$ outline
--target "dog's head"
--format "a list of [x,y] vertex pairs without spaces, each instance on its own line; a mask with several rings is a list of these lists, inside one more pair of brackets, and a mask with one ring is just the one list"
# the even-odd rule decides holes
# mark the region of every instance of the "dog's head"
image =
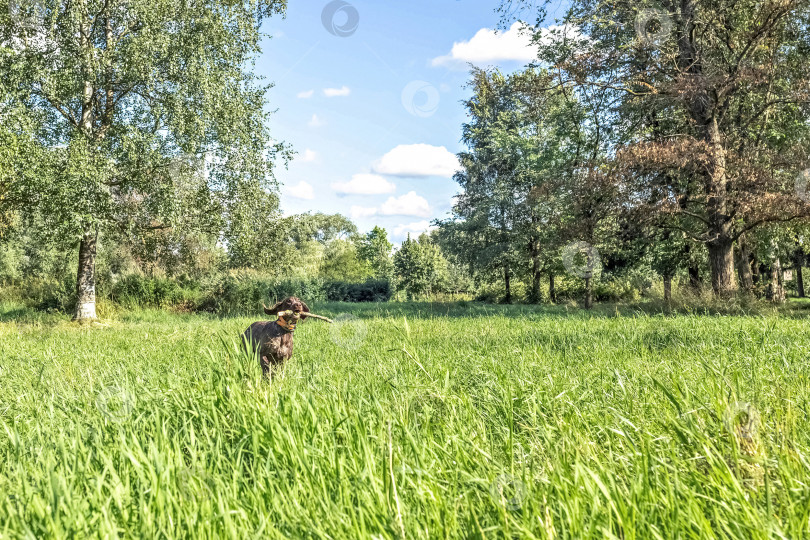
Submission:
[[303,301],[296,297],[289,297],[269,308],[265,307],[264,310],[266,314],[273,316],[277,316],[279,312],[293,311],[292,317],[283,317],[287,320],[292,320],[305,319],[306,317],[305,313],[310,311],[307,305]]

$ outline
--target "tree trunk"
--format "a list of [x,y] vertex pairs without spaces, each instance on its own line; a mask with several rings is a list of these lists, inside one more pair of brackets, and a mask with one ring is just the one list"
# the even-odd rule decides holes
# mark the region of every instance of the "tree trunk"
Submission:
[[751,267],[752,267],[752,275],[753,281],[755,285],[761,285],[763,280],[762,275],[761,267],[761,263],[753,256]]
[[[718,96],[711,83],[706,82],[705,86],[696,83],[694,87],[681,93],[681,97],[691,118],[702,131],[701,135],[708,148],[705,156],[703,189],[706,200],[706,228],[712,286],[716,295],[725,296],[735,291],[732,230],[732,214],[728,209],[726,136],[720,129],[719,119],[725,111],[724,98]],[[714,75],[704,73],[701,48],[697,43],[699,17],[695,17],[696,1],[681,2],[681,16],[683,23],[678,41],[678,49],[674,61],[690,81],[709,81]]]
[[541,275],[538,244],[536,241],[532,240],[530,248],[531,248],[532,266],[532,284],[530,300],[533,303],[540,303],[540,287]]
[[586,291],[585,292],[585,308],[588,309],[592,308],[593,302],[593,295],[592,284],[593,278],[587,277],[585,280]]
[[731,234],[731,223],[728,210],[726,155],[723,135],[720,131],[716,110],[709,111],[701,110],[705,103],[696,103],[697,117],[705,117],[706,140],[710,149],[705,182],[705,190],[707,197],[708,232],[712,240],[706,243],[708,249],[713,292],[718,296],[728,296],[734,293],[736,289],[734,274],[733,241]]
[[702,285],[699,268],[696,264],[691,264],[688,269],[690,287],[696,292],[700,292]]
[[511,293],[511,276],[509,268],[505,267],[504,271],[505,287],[506,290],[505,301],[506,304],[511,304],[512,300]]
[[797,292],[797,296],[800,298],[804,298],[805,294],[802,271],[803,263],[804,256],[802,251],[798,250],[794,253],[794,266],[795,280]]
[[728,296],[736,291],[736,285],[734,277],[734,265],[732,244],[730,240],[719,240],[719,241],[707,244],[712,277],[712,287],[715,295],[722,296]]
[[737,258],[737,269],[741,288],[746,291],[751,291],[753,288],[753,277],[751,267],[750,253],[746,242],[743,236],[739,236],[737,243],[737,248],[736,252]]
[[77,276],[77,301],[75,313],[73,319],[79,321],[91,320],[96,318],[95,262],[97,247],[97,230],[93,226],[85,231],[79,246],[79,260]]
[[666,275],[663,277],[664,283],[664,298],[667,302],[671,301],[672,277],[671,275]]
[[777,256],[773,262],[770,270],[771,278],[766,295],[766,298],[772,302],[777,303],[785,303],[785,294],[780,260]]
[[553,273],[549,273],[549,297],[552,304],[557,302],[555,282],[555,276]]

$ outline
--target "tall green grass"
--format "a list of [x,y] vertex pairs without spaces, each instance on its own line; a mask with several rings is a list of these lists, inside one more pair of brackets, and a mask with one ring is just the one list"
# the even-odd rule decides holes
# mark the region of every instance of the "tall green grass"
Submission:
[[57,315],[42,316],[7,305],[0,312],[0,527],[0,538],[210,538],[801,538],[810,536],[810,375],[807,321],[794,314],[761,316],[659,315],[607,308],[591,313],[553,308],[410,304],[363,305],[325,304],[310,307],[326,316],[352,311],[358,318],[333,327],[312,320],[298,328],[293,360],[271,385],[261,381],[259,367],[238,351],[237,337],[253,319],[140,311],[82,328]]

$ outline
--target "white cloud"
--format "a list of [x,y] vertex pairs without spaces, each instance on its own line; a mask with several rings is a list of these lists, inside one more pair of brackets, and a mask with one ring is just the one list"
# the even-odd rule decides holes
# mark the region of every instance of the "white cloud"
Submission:
[[399,215],[404,216],[429,217],[431,213],[431,209],[426,199],[416,194],[415,190],[399,197],[391,197],[378,208],[372,207],[352,206],[350,209],[350,214],[353,219],[365,218],[377,215],[388,216],[395,216]]
[[400,225],[394,228],[393,233],[394,237],[404,237],[409,233],[415,236],[417,236],[423,233],[428,233],[438,228],[432,225],[426,220],[421,221]]
[[323,89],[323,92],[326,97],[331,97],[348,96],[350,93],[350,88],[344,85],[340,88],[327,88]]
[[313,114],[312,118],[311,119],[308,124],[311,127],[320,127],[325,125],[325,122],[318,117],[317,114]]
[[420,196],[414,191],[413,191],[399,197],[390,197],[386,202],[382,204],[379,211],[381,215],[398,215],[424,217],[430,216],[431,210],[427,200]]
[[531,33],[522,22],[516,21],[507,32],[500,32],[487,28],[481,28],[469,41],[455,42],[449,54],[432,59],[432,66],[451,65],[459,65],[463,66],[467,63],[479,64],[484,63],[495,63],[501,61],[514,61],[529,62],[535,59],[537,55],[537,49],[531,42]]
[[459,169],[458,158],[443,146],[438,147],[425,144],[415,144],[413,145],[400,145],[385,154],[374,166],[374,172],[381,174],[400,176],[433,176],[452,177],[455,171]]
[[357,219],[369,217],[373,216],[377,214],[377,209],[373,207],[351,206],[350,211],[350,215],[352,219]]
[[312,162],[316,160],[317,158],[317,153],[313,150],[306,148],[303,153],[299,159],[302,162]]
[[312,186],[308,183],[302,180],[298,185],[294,186],[288,186],[284,191],[287,195],[293,198],[300,199],[310,200],[314,199],[314,191]]
[[303,99],[307,99],[312,97],[314,94],[314,90],[307,90],[309,91],[304,91],[300,92],[297,94],[297,98]]
[[354,174],[350,181],[333,183],[331,186],[336,192],[343,194],[375,195],[380,194],[393,193],[396,188],[395,184],[391,183],[381,176],[373,174]]

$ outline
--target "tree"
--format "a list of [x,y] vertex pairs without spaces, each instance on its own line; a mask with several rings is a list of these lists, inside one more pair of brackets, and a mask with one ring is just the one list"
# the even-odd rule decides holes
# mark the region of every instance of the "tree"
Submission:
[[539,19],[535,35],[543,60],[555,66],[559,85],[572,84],[578,91],[601,90],[606,103],[614,104],[604,120],[620,132],[624,141],[612,149],[631,173],[622,182],[634,181],[634,192],[655,191],[659,196],[645,205],[648,213],[677,215],[683,218],[669,223],[707,247],[714,291],[722,295],[735,290],[733,244],[742,235],[766,224],[793,220],[810,215],[810,207],[793,193],[793,180],[802,167],[810,125],[807,121],[810,103],[810,30],[806,24],[810,8],[806,0],[779,0],[755,1],[707,0],[663,1],[660,9],[646,9],[630,4],[576,0],[565,16],[566,28],[575,28],[584,39],[550,40]]
[[[14,133],[31,136],[35,144],[50,156],[51,171],[34,179],[22,174],[25,164],[21,158],[11,164],[15,171],[0,203],[24,212],[37,209],[49,220],[56,235],[78,242],[77,303],[75,319],[95,318],[95,263],[99,230],[108,226],[122,230],[152,230],[193,225],[223,235],[230,248],[238,248],[240,233],[249,226],[244,221],[267,216],[278,207],[268,194],[276,186],[271,173],[274,159],[289,152],[282,144],[270,142],[264,109],[266,90],[249,71],[251,58],[259,51],[262,18],[285,12],[286,0],[212,0],[202,3],[171,2],[164,0],[88,0],[80,3],[57,0],[37,6],[13,3],[0,26],[0,100],[21,111],[25,122]],[[42,13],[20,11],[42,6]],[[38,16],[18,25],[21,18]]]
[[474,68],[470,85],[474,91],[472,97],[464,103],[472,120],[463,126],[463,140],[470,150],[458,155],[462,168],[453,177],[462,189],[453,208],[453,218],[439,225],[448,231],[444,238],[455,237],[459,242],[449,244],[456,256],[476,269],[491,274],[500,273],[505,285],[506,303],[512,303],[511,282],[516,273],[521,273],[521,262],[529,241],[525,236],[537,230],[537,223],[532,224],[533,217],[527,206],[531,185],[524,157],[528,143],[521,138],[522,117],[519,112],[519,102],[511,85],[511,79],[497,71],[491,72]]
[[[471,86],[474,94],[466,103],[472,120],[464,126],[464,141],[471,149],[458,155],[463,169],[454,177],[463,189],[457,199],[453,220],[441,223],[443,240],[455,255],[464,257],[471,266],[488,272],[501,271],[506,289],[506,303],[511,301],[511,281],[513,277],[531,277],[530,301],[539,302],[541,275],[548,274],[550,296],[555,297],[554,276],[561,271],[560,252],[565,245],[576,241],[599,242],[611,232],[610,219],[619,205],[617,188],[608,181],[606,157],[611,137],[602,117],[607,106],[598,92],[574,94],[572,84],[557,86],[547,71],[530,69],[509,76],[474,68]],[[586,276],[586,305],[591,306],[592,276]]]
[[323,259],[320,266],[319,275],[324,278],[330,280],[349,281],[356,282],[365,280],[371,276],[372,271],[369,265],[359,257],[356,245],[352,241],[341,239],[334,239],[326,245]]
[[390,279],[393,275],[393,265],[391,257],[391,252],[393,245],[389,242],[386,229],[376,226],[358,241],[358,252],[360,257],[373,269],[374,275],[377,279]]
[[412,300],[416,297],[440,291],[448,279],[448,265],[439,248],[426,234],[422,234],[417,240],[412,240],[409,234],[399,250],[394,254],[393,263],[398,281],[398,289],[406,291],[408,299]]
[[298,245],[308,241],[314,241],[325,244],[335,239],[348,239],[357,235],[357,227],[351,220],[340,214],[326,214],[319,212],[313,214],[307,213],[290,216],[284,220],[282,227],[285,232],[286,239]]

